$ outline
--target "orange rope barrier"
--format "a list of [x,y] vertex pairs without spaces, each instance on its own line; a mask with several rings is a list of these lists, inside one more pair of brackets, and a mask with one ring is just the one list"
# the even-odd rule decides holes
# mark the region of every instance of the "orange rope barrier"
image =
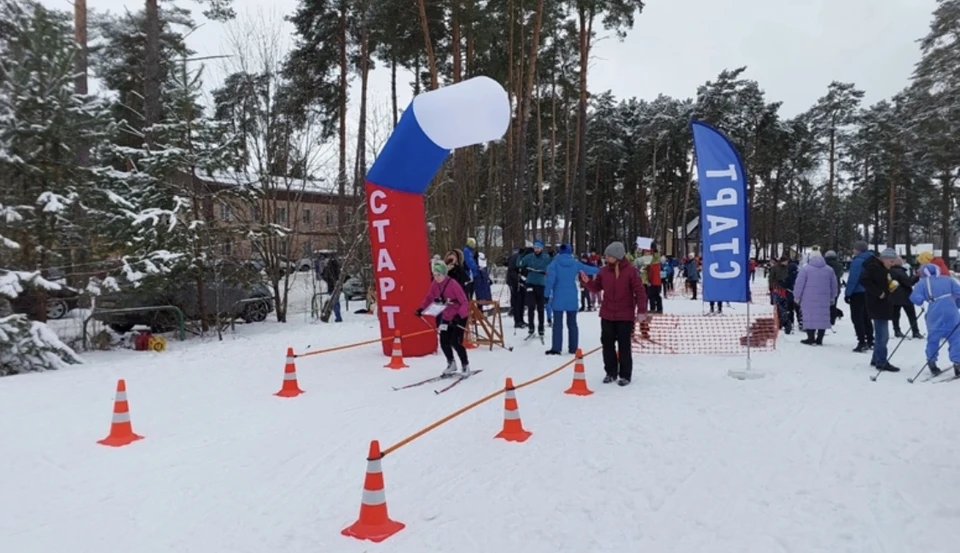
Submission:
[[[383,342],[393,340],[393,336],[389,337],[354,343],[338,346],[296,354],[294,357],[298,358],[327,353]],[[437,331],[434,329],[429,329],[412,333],[405,336],[401,336],[401,339],[420,335],[428,333],[433,333]]]
[[[455,418],[499,396],[504,393],[505,389],[500,389],[475,401],[470,404],[455,411],[396,443],[382,450],[381,456],[385,456],[390,453],[404,446]],[[515,389],[523,388],[545,379],[559,372],[575,363],[578,358],[574,358],[569,361],[556,368],[551,370],[546,373],[518,385],[515,385]],[[602,349],[599,346],[583,354],[584,358]]]

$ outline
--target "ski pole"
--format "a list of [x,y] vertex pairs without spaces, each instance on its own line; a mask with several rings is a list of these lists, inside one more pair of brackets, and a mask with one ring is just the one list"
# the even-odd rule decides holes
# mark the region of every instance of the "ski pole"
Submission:
[[[886,363],[889,364],[890,359],[892,359],[894,355],[901,345],[906,338],[906,334],[903,334],[900,339],[893,351],[889,354],[886,360]],[[870,376],[871,381],[876,381],[879,376],[884,371],[882,368],[878,370],[877,374]],[[917,316],[918,318],[924,314],[925,310],[925,306]]]
[[[951,331],[946,338],[940,345],[937,350],[937,354],[942,349],[944,345],[948,343],[954,332],[960,327],[960,322]],[[929,364],[929,358],[921,368],[916,375],[912,378],[908,378],[907,381],[912,384],[922,373],[926,369]]]

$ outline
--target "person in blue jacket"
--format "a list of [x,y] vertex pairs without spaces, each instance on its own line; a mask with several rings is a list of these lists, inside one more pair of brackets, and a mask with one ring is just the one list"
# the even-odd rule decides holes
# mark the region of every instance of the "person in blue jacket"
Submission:
[[551,261],[550,257],[543,249],[543,241],[537,240],[533,242],[533,251],[525,255],[517,261],[521,272],[526,272],[526,292],[527,296],[524,302],[528,309],[528,339],[532,338],[534,331],[534,316],[536,312],[538,323],[537,329],[542,342],[545,333],[544,320],[545,297],[544,293],[546,282],[546,271]]
[[581,271],[589,276],[595,276],[599,271],[599,267],[579,262],[573,257],[570,245],[562,243],[558,254],[548,266],[546,274],[545,297],[548,305],[552,305],[555,321],[552,332],[552,348],[546,351],[546,355],[558,355],[562,354],[563,336],[563,326],[565,317],[569,337],[568,352],[572,354],[576,353],[578,346],[578,326],[577,322],[578,304],[578,276]]
[[473,299],[476,288],[476,280],[479,276],[480,270],[478,264],[478,255],[476,251],[477,243],[476,238],[467,238],[467,244],[463,249],[464,265],[467,281],[464,290],[468,299]]
[[921,279],[914,287],[909,300],[916,305],[921,305],[925,302],[929,302],[926,311],[927,341],[925,353],[929,369],[934,376],[938,376],[942,371],[937,367],[936,362],[942,339],[946,340],[949,345],[949,359],[953,363],[954,375],[960,377],[960,324],[960,283],[952,277],[940,275],[939,267],[931,263],[921,266],[920,271]]
[[854,256],[850,264],[846,287],[844,293],[844,300],[850,307],[851,320],[855,329],[858,342],[855,352],[866,352],[873,348],[874,342],[872,327],[872,322],[867,312],[866,303],[866,291],[860,281],[864,261],[872,257],[873,253],[869,251],[869,245],[864,241],[857,241],[854,245]]

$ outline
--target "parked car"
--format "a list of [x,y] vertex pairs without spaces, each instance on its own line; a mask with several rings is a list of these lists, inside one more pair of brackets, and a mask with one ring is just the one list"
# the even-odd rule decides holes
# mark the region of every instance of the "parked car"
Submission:
[[[242,319],[247,322],[263,322],[274,309],[274,302],[271,292],[260,280],[259,276],[244,265],[222,264],[204,282],[204,297],[208,317],[218,316],[222,320]],[[188,322],[200,320],[199,299],[196,280],[186,275],[170,279],[157,279],[140,287],[102,296],[97,300],[97,310],[174,306],[180,309]],[[127,332],[137,325],[147,326],[157,333],[177,327],[176,315],[168,311],[148,311],[117,313],[98,313],[95,309],[94,316],[117,332]]]
[[316,259],[320,259],[322,262],[336,254],[334,250],[316,250],[309,256],[305,256],[298,261],[297,268],[300,271],[308,271],[312,270]]
[[366,299],[367,290],[362,281],[359,277],[353,276],[344,281],[342,287],[342,291],[346,300],[348,301],[352,301],[356,299]]
[[[79,291],[62,284],[59,290],[46,290],[46,320],[56,320],[65,317],[69,311],[80,307],[81,295]],[[14,312],[27,314],[32,319],[39,319],[38,306],[38,297],[39,291],[32,285],[24,286],[24,290],[18,297],[11,301]]]

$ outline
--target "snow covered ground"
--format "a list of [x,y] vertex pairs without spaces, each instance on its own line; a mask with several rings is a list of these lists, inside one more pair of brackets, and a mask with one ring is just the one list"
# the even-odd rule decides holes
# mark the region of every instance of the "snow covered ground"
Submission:
[[[821,349],[800,345],[801,335],[781,336],[777,352],[756,354],[753,365],[767,377],[745,382],[728,378],[727,370],[745,365],[739,357],[635,356],[634,383],[625,389],[603,385],[599,354],[586,359],[590,397],[567,396],[572,369],[517,391],[523,424],[534,435],[522,445],[492,439],[502,425],[503,399],[490,401],[385,457],[383,464],[390,515],[408,527],[379,545],[339,535],[357,517],[369,440],[378,438],[385,447],[501,386],[506,375],[523,382],[567,360],[543,355],[544,348],[506,332],[514,351],[471,350],[472,365],[485,371],[439,397],[428,386],[395,392],[390,388],[434,375],[443,365],[437,356],[406,360],[411,369],[389,371],[377,345],[297,359],[299,381],[306,394],[292,399],[278,399],[286,347],[301,351],[378,337],[373,316],[347,314],[345,324],[311,324],[308,312],[286,324],[241,325],[223,341],[170,342],[167,353],[121,351],[86,354],[87,364],[59,372],[0,378],[0,551],[22,553],[316,553],[320,552],[503,553],[617,552],[710,553],[954,553],[960,549],[960,418],[956,417],[960,384],[906,384],[922,363],[923,341],[906,341],[892,360],[905,370],[870,383],[869,356],[850,352],[855,340],[847,318]],[[107,434],[116,378],[126,378],[134,430],[147,438],[119,450],[94,443]],[[596,312],[580,315],[582,348],[599,345]],[[701,312],[700,301],[666,300],[666,312]]]

